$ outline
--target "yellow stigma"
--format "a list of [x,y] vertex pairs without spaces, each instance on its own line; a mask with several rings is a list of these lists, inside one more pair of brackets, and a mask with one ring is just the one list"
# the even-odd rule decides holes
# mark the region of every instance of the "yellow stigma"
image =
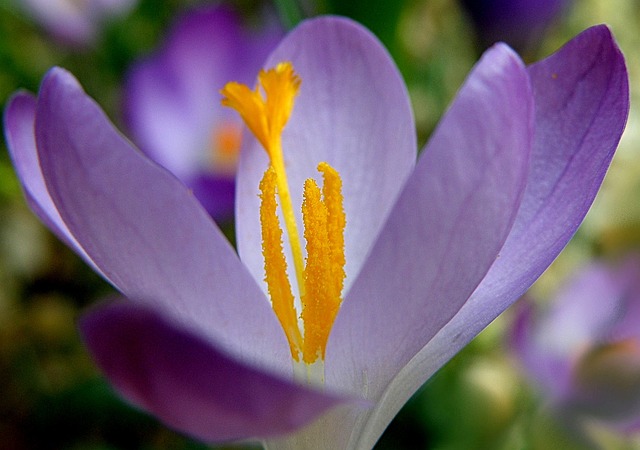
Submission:
[[[273,309],[286,335],[293,360],[297,362],[303,361],[308,368],[324,361],[329,335],[341,304],[345,275],[344,233],[346,222],[343,204],[342,181],[337,171],[324,161],[317,166],[323,177],[322,190],[313,178],[306,180],[303,189],[302,212],[306,245],[306,264],[303,258],[302,247],[289,191],[283,156],[281,134],[292,112],[295,98],[300,87],[300,81],[291,64],[285,62],[259,74],[258,85],[254,90],[237,83],[228,83],[221,91],[223,97],[222,104],[236,110],[268,154],[270,163],[260,183],[260,221],[262,232],[262,250],[265,263],[265,278]],[[278,203],[277,196],[292,252],[293,263],[299,292],[297,302],[287,275],[287,264],[283,246],[282,231],[277,212]]]
[[[223,96],[222,105],[235,109],[240,115],[247,126],[272,158],[274,152],[281,151],[280,144],[280,137],[293,109],[295,96],[297,95],[300,85],[300,79],[295,73],[291,63],[284,62],[269,70],[261,70],[258,76],[258,84],[254,90],[245,85],[235,82],[228,82],[220,92]],[[260,87],[265,92],[263,97]]]
[[[293,109],[294,101],[300,87],[300,79],[295,73],[290,62],[279,63],[274,69],[261,70],[258,76],[258,85],[253,91],[245,85],[234,82],[227,83],[220,92],[223,96],[222,105],[230,107],[237,111],[249,129],[262,145],[269,157],[271,166],[276,173],[277,191],[280,199],[284,222],[287,229],[300,295],[304,294],[302,250],[294,212],[290,196],[283,156],[281,140],[281,134]],[[264,90],[264,97],[260,89]]]

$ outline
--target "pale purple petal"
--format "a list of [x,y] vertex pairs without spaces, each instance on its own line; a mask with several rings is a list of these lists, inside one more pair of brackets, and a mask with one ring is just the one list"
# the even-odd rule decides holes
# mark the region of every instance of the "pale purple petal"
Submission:
[[289,432],[300,427],[335,405],[346,400],[304,387],[243,365],[203,338],[173,323],[155,311],[132,302],[120,302],[101,307],[85,315],[80,323],[83,337],[98,365],[116,388],[125,398],[154,415],[170,427],[207,442],[266,437]]
[[85,0],[81,1],[71,0],[21,0],[20,5],[27,13],[40,23],[55,37],[67,43],[74,45],[84,45],[91,44],[96,38],[100,29],[110,18],[126,12],[136,4],[138,0]]
[[[613,325],[619,321],[625,312],[629,292],[629,283],[633,278],[629,278],[623,282],[616,276],[612,274],[612,270],[604,264],[594,264],[583,271],[557,294],[544,319],[534,319],[537,323],[537,335],[533,337],[539,347],[544,347],[549,354],[567,358],[597,341],[605,341]],[[633,274],[634,279],[638,274]]]
[[100,269],[127,297],[162,306],[179,320],[218,341],[221,346],[249,360],[262,363],[289,373],[288,349],[284,335],[266,299],[227,241],[191,193],[171,174],[142,155],[117,132],[94,101],[87,96],[73,77],[62,69],[54,68],[45,77],[40,93],[36,116],[36,140],[44,178],[55,205],[73,235]]
[[58,212],[50,196],[44,181],[38,158],[35,139],[34,125],[37,100],[31,94],[24,92],[19,92],[10,99],[5,110],[4,121],[8,150],[21,183],[26,200],[32,210],[41,221],[60,239],[77,252],[80,257],[95,270],[100,273],[99,269],[78,243],[68,229]]
[[241,128],[241,121],[235,112],[221,105],[219,91],[229,80],[252,84],[262,64],[281,37],[281,29],[265,25],[259,29],[250,29],[248,24],[242,24],[242,18],[228,7],[220,5],[195,9],[180,17],[168,35],[167,40],[157,53],[134,65],[127,77],[125,88],[125,117],[135,141],[144,152],[177,176],[194,191],[196,197],[216,220],[225,221],[233,219],[235,192],[235,167],[220,167],[216,160],[216,134]]
[[387,394],[402,404],[424,379],[430,376],[512,303],[524,293],[564,247],[579,225],[592,202],[610,162],[625,125],[629,106],[627,74],[623,58],[607,27],[599,26],[585,31],[554,55],[530,67],[536,110],[536,130],[531,166],[524,198],[512,231],[497,260],[473,296],[404,370],[404,374],[421,373],[422,377],[414,383],[397,383]]
[[640,383],[630,383],[640,372],[639,330],[640,320],[640,262],[637,258],[630,258],[617,267],[602,262],[594,263],[579,272],[577,276],[566,284],[545,310],[535,313],[531,301],[523,306],[517,315],[511,338],[512,347],[527,373],[548,396],[553,407],[567,414],[599,417],[603,420],[625,426],[640,410]]
[[216,126],[228,121],[235,123],[241,122],[235,112],[221,105],[219,91],[228,81],[236,81],[253,85],[261,65],[280,38],[280,31],[274,29],[252,30],[242,24],[240,17],[228,8],[218,6],[195,10],[178,19],[162,48],[155,54],[134,66],[128,76],[125,88],[125,115],[135,141],[141,149],[184,181],[188,181],[212,168],[210,158],[212,135]]
[[[363,270],[346,298],[339,314],[327,348],[328,384],[366,386],[367,398],[379,400],[391,380],[461,307],[489,270],[510,230],[524,190],[533,135],[533,105],[528,76],[520,59],[506,45],[498,45],[485,54],[461,89],[455,101],[432,137],[382,231]],[[388,422],[370,425],[361,446],[365,447],[375,441]],[[381,399],[377,408],[386,408],[385,401],[394,399]],[[423,382],[428,378],[420,374],[413,374]]]
[[[523,365],[534,372],[536,377],[540,378],[543,389],[551,395],[558,397],[566,397],[571,389],[573,360],[565,353],[555,354],[548,353],[536,346],[536,334],[534,327],[536,320],[535,310],[530,302],[522,305],[516,314],[510,339],[512,347],[522,361]],[[527,302],[524,298],[521,302]]]
[[[531,326],[537,337],[548,331],[554,332],[556,338],[562,338],[564,333],[556,328],[564,325],[562,319],[558,320],[556,315],[566,313],[561,306],[567,303],[575,305],[582,303],[582,314],[576,318],[596,325],[585,331],[589,339],[571,349],[572,353],[566,352],[565,358],[573,362],[573,377],[569,392],[562,397],[552,397],[553,404],[560,405],[564,413],[599,419],[624,432],[631,432],[637,425],[640,414],[640,262],[636,256],[628,259],[618,266],[599,264],[594,264],[578,275],[555,300],[554,307],[536,323]],[[546,362],[558,347],[549,340],[539,338],[529,344],[538,354],[533,363]],[[536,372],[531,372],[537,382],[549,391],[557,385],[553,378],[542,379]],[[600,304],[596,303],[595,295],[587,294],[588,285],[593,285],[594,291],[601,290]],[[608,305],[608,311],[603,312],[602,303]]]
[[[403,81],[388,54],[372,34],[359,25],[346,19],[326,17],[304,22],[289,34],[271,56],[265,66],[272,67],[280,61],[291,61],[302,82],[291,118],[283,133],[284,156],[294,208],[299,214],[304,180],[310,177],[320,179],[316,168],[319,162],[325,161],[338,170],[342,177],[346,216],[346,292],[357,274],[415,161],[416,153],[416,138],[410,104]],[[237,229],[239,254],[259,282],[264,278],[258,211],[258,184],[268,165],[265,151],[251,138],[252,144],[242,149],[238,181]]]
[[96,25],[85,11],[72,1],[66,0],[55,2],[48,0],[23,0],[21,7],[55,37],[71,44],[76,45],[84,45],[94,40],[97,32]]

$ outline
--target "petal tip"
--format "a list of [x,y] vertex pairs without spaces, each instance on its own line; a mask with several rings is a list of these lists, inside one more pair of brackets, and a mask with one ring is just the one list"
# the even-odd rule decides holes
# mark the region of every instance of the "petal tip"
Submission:
[[58,88],[62,88],[78,90],[84,92],[79,82],[73,74],[64,68],[58,66],[54,66],[47,71],[42,80],[40,88],[40,96],[46,96],[49,90]]

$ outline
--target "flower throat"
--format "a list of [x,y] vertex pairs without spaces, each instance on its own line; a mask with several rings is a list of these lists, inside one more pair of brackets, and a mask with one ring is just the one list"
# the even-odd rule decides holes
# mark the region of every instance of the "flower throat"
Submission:
[[[312,178],[305,180],[303,191],[302,213],[306,246],[306,261],[303,261],[302,247],[290,194],[284,162],[281,134],[291,114],[301,81],[290,63],[284,62],[271,69],[259,72],[257,85],[254,91],[245,85],[234,82],[227,83],[221,91],[223,105],[235,109],[268,154],[270,162],[259,185],[261,202],[260,210],[265,276],[272,307],[287,337],[295,369],[306,367],[306,380],[323,378],[323,366],[328,338],[342,301],[345,272],[344,231],[346,222],[343,204],[342,181],[337,171],[325,162],[320,162],[317,168],[323,178],[322,190]],[[278,198],[282,217],[288,235],[299,293],[299,312],[287,273],[287,264],[283,249],[282,230],[277,216]]]

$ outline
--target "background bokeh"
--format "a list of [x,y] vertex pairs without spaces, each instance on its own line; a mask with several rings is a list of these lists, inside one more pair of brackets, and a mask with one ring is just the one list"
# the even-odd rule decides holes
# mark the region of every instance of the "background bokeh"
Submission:
[[[95,368],[78,337],[75,320],[84,309],[110,294],[112,289],[57,240],[32,215],[25,204],[4,143],[0,152],[0,449],[209,449],[165,428],[154,419],[126,405],[110,389]],[[503,337],[514,313],[507,311],[435,376],[408,403],[382,437],[376,449],[581,449],[588,445],[609,449],[640,449],[640,437],[624,436],[596,424],[588,428],[588,440],[567,431],[546,411],[544,401],[519,368]],[[302,18],[324,13],[347,15],[365,24],[383,41],[400,67],[412,99],[421,147],[483,49],[483,41],[462,3],[451,0],[357,0],[348,2],[337,0],[266,1],[238,0],[229,2],[242,13],[249,26],[266,17],[290,26]],[[588,26],[604,22],[610,26],[627,59],[631,84],[632,106],[627,129],[601,191],[583,225],[564,252],[533,287],[532,294],[542,302],[548,301],[570,275],[591,259],[617,260],[640,245],[640,133],[637,103],[639,92],[640,0],[578,0],[564,3],[547,27],[536,32],[519,51],[529,63],[547,55]],[[122,82],[127,69],[139,58],[153,51],[178,13],[210,2],[190,0],[141,0],[123,13],[104,19],[91,42],[72,42],[50,33],[20,1],[0,0],[0,101],[3,105],[17,88],[36,92],[42,75],[54,64],[68,68],[122,130]]]

